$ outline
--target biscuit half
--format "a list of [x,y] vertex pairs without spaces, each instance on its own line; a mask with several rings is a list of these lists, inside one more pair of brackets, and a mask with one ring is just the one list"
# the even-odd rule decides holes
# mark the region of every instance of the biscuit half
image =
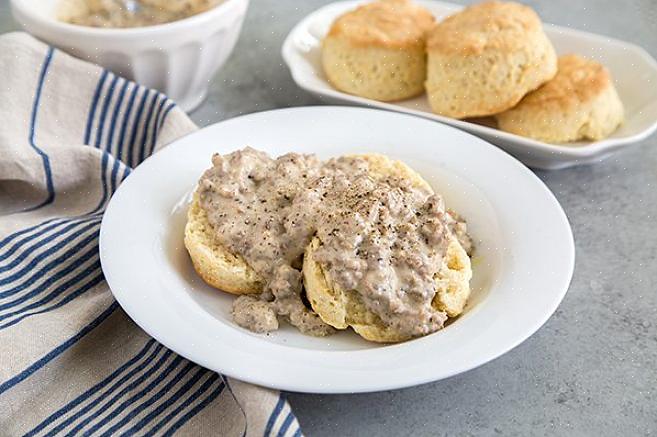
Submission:
[[187,222],[184,232],[184,243],[190,255],[195,270],[207,284],[224,291],[234,294],[242,294],[261,293],[264,288],[264,281],[241,256],[233,254],[215,241],[212,227],[208,221],[206,213],[201,206],[196,192],[188,211]]
[[[382,343],[400,342],[410,338],[386,326],[377,315],[367,309],[358,292],[354,290],[344,290],[334,283],[324,270],[321,264],[315,260],[314,255],[323,242],[315,236],[304,253],[303,272],[306,294],[313,309],[324,322],[338,329],[345,329],[350,327],[363,338],[370,341]],[[470,293],[470,281],[472,274],[470,258],[457,240],[453,238],[449,243],[441,268],[436,276],[436,292],[432,304],[435,309],[446,312],[450,317],[455,317],[462,313]],[[402,162],[392,160],[382,155],[363,155],[358,157],[368,160],[370,175],[377,180],[392,176],[407,179],[415,186],[431,189],[428,183],[416,172]]]
[[[304,255],[303,271],[306,294],[313,309],[324,322],[338,329],[345,329],[350,327],[364,339],[375,342],[388,343],[404,341],[410,338],[386,326],[377,315],[367,309],[358,292],[354,290],[343,290],[331,280],[322,267],[314,258],[314,254],[321,246],[321,241],[316,236],[311,242]],[[444,311],[451,317],[455,317],[462,313],[470,293],[469,283],[472,276],[470,259],[457,240],[453,239],[449,244],[442,267],[436,276],[436,292],[432,304],[436,310]]]

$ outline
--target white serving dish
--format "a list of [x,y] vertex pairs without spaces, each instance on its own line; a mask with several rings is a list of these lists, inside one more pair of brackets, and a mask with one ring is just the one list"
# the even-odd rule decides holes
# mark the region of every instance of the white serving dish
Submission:
[[[569,287],[574,265],[574,246],[571,230],[565,214],[548,188],[527,168],[507,154],[476,137],[446,125],[403,114],[360,108],[320,106],[284,109],[242,116],[207,127],[174,142],[137,167],[113,196],[103,218],[100,235],[100,257],[105,278],[122,307],[148,333],[174,351],[206,367],[252,383],[292,391],[334,393],[375,391],[404,387],[445,378],[479,366],[512,349],[536,331],[556,309]],[[444,197],[447,204],[466,218],[477,247],[473,261],[473,293],[463,315],[444,329],[426,337],[394,345],[369,344],[349,330],[327,338],[306,337],[284,322],[281,330],[263,336],[249,332],[234,324],[229,313],[234,296],[207,286],[194,271],[182,241],[189,197],[214,152],[227,153],[249,145],[275,156],[291,151],[314,153],[323,158],[345,154],[376,152],[404,161],[417,170]]]
[[[558,169],[580,164],[597,162],[617,151],[650,136],[657,127],[657,62],[643,49],[635,45],[604,36],[558,26],[545,24],[545,30],[559,54],[576,53],[598,61],[607,66],[612,73],[617,89],[626,109],[626,119],[624,124],[608,138],[595,142],[582,142],[559,145],[549,144],[502,131],[486,125],[441,116],[432,113],[425,95],[394,103],[384,103],[343,93],[333,88],[325,78],[320,61],[321,41],[336,17],[364,2],[360,1],[344,1],[330,4],[319,9],[306,17],[294,27],[283,44],[282,55],[291,72],[293,78],[300,87],[328,101],[369,106],[421,116],[454,126],[479,136],[511,153],[528,166],[544,169]],[[458,11],[463,6],[435,1],[419,0],[420,4],[426,7],[439,19]]]
[[238,38],[249,0],[228,0],[205,12],[174,22],[152,26],[122,29],[85,27],[62,22],[56,19],[61,0],[11,0],[12,9],[15,19],[25,30],[38,38],[75,56],[100,65],[120,75],[136,81],[142,85],[162,91],[175,101],[186,111],[191,111],[205,99],[211,79],[228,58]]

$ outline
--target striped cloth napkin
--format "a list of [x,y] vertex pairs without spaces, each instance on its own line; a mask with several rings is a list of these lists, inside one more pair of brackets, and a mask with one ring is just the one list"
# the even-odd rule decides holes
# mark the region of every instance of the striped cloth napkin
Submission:
[[112,297],[99,266],[98,235],[102,214],[113,192],[134,166],[163,145],[197,128],[181,110],[163,94],[136,84],[45,45],[22,32],[0,35],[0,436],[89,435],[142,435],[301,436],[299,425],[286,400],[279,393],[231,379],[191,363],[151,339],[127,317]]

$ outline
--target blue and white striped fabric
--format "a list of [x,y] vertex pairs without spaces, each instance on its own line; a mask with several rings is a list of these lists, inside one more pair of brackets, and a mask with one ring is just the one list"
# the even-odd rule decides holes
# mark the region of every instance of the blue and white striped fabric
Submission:
[[299,425],[283,396],[274,391],[231,380],[185,360],[147,336],[121,311],[104,282],[98,256],[98,235],[102,214],[113,192],[133,168],[161,146],[195,129],[192,121],[165,96],[51,48],[22,33],[0,35],[0,436],[102,435],[153,435],[300,436]]

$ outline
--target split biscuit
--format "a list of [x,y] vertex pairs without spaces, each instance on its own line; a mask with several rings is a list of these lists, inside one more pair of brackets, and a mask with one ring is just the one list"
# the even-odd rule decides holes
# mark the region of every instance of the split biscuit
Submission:
[[207,218],[206,213],[201,206],[198,194],[195,193],[188,212],[187,221],[184,232],[184,243],[190,255],[195,270],[207,284],[224,291],[234,294],[244,294],[261,293],[264,288],[264,281],[246,261],[240,256],[232,253],[215,241],[213,229]]
[[[322,243],[318,237],[314,237],[305,252],[303,266],[304,283],[307,297],[313,309],[324,322],[338,329],[345,329],[350,327],[363,338],[370,341],[382,343],[400,342],[410,338],[386,326],[376,314],[367,309],[357,290],[342,290],[330,277],[322,266],[314,257],[315,252],[319,249]],[[435,277],[436,285],[436,292],[431,305],[437,310],[446,312],[449,317],[455,317],[462,313],[470,293],[470,281],[472,274],[470,258],[457,239],[453,238],[448,244],[441,268]],[[392,176],[409,180],[413,186],[431,189],[429,185],[419,174],[403,163],[391,160],[383,155],[365,155],[360,157],[368,161],[370,175],[376,179],[384,179]]]

